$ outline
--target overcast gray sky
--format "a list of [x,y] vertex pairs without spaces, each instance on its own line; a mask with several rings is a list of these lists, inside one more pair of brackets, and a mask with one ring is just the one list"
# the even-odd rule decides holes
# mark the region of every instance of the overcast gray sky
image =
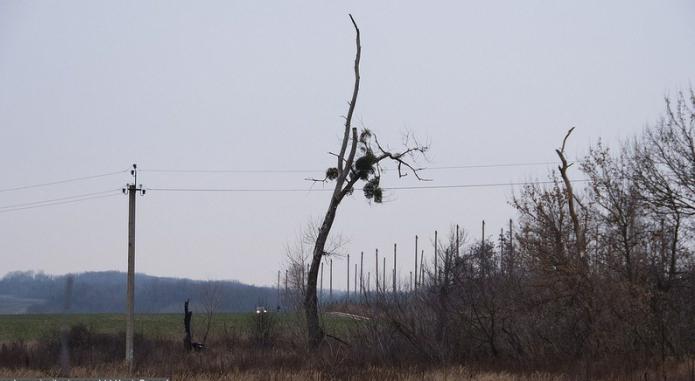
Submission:
[[[695,1],[526,1],[362,1],[358,2],[220,1],[0,1],[0,189],[124,170],[134,161],[143,169],[138,181],[150,188],[309,188],[303,177],[322,173],[156,173],[145,169],[209,170],[236,169],[321,169],[335,164],[327,152],[337,150],[353,79],[354,33],[347,14],[353,13],[363,34],[362,84],[355,121],[373,130],[384,141],[397,148],[406,129],[431,142],[430,166],[444,166],[555,161],[554,151],[569,126],[578,127],[567,149],[571,157],[579,158],[598,137],[612,145],[656,120],[663,109],[663,97],[690,86],[695,76]],[[322,217],[330,194],[323,192],[152,192],[138,198],[137,271],[158,275],[231,280],[271,285],[285,259],[285,246],[294,240],[308,221]],[[125,173],[46,187],[0,192],[0,274],[16,270],[40,270],[55,273],[126,268],[127,197],[121,195],[47,207],[9,211],[6,206],[116,189],[132,179]],[[345,252],[368,251],[371,265],[375,247],[390,253],[394,241],[402,247],[401,273],[408,274],[415,233],[421,236],[429,256],[431,234],[456,222],[478,234],[480,219],[485,219],[492,235],[514,214],[508,204],[513,187],[389,191],[385,205],[370,205],[358,192],[341,205],[335,229],[349,239]],[[545,178],[551,166],[436,170],[425,173],[438,185],[512,182]],[[414,180],[385,176],[384,186],[419,185]],[[344,285],[344,262],[337,261],[336,285]]]

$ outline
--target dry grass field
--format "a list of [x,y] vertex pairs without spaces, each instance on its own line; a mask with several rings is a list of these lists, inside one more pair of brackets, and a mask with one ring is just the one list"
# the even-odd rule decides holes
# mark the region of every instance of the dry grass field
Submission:
[[[625,375],[612,375],[597,377],[587,377],[583,375],[567,375],[542,372],[518,373],[475,370],[461,366],[445,367],[424,370],[416,369],[373,368],[355,369],[348,373],[309,369],[297,370],[274,369],[270,370],[254,369],[245,370],[233,369],[222,372],[183,372],[167,375],[156,372],[137,372],[138,377],[169,377],[173,380],[205,380],[224,381],[228,380],[251,381],[278,380],[332,380],[336,379],[353,380],[387,380],[410,381],[421,380],[425,381],[464,380],[491,381],[564,381],[585,380],[608,381],[628,381],[661,380],[688,381],[693,380],[692,365],[684,362],[664,372],[657,369],[635,371],[634,373]],[[115,376],[128,374],[124,365],[110,365],[106,366],[85,368],[81,367],[72,368],[71,377],[97,377],[106,375]],[[59,372],[45,372],[23,369],[0,369],[0,376],[5,377],[56,377]]]
[[[329,340],[315,353],[307,351],[298,319],[290,315],[278,315],[271,325],[259,331],[252,315],[224,314],[217,317],[217,324],[208,341],[208,349],[202,352],[184,352],[178,325],[183,325],[179,315],[141,316],[138,321],[145,327],[136,336],[136,377],[165,377],[175,380],[397,380],[488,380],[492,381],[637,380],[695,380],[695,359],[666,361],[665,365],[653,364],[629,368],[621,364],[584,363],[565,366],[540,365],[530,366],[510,361],[466,363],[421,361],[395,356],[391,360],[377,356],[360,348],[358,323],[334,319],[328,322],[331,332],[342,332],[352,345]],[[59,328],[64,320],[58,316],[3,316],[0,320],[4,323],[0,345],[0,378],[37,377],[126,377],[128,373],[123,361],[124,342],[120,317],[105,315],[75,315],[70,318],[76,323],[66,333],[69,362],[66,373],[61,370],[61,342]],[[50,327],[39,324],[49,322]]]

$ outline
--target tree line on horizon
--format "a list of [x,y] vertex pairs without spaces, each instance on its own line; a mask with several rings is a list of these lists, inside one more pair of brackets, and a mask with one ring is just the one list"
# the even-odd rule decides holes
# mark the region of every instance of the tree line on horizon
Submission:
[[[6,313],[65,313],[65,301],[67,278],[73,276],[69,313],[123,313],[125,309],[126,273],[114,271],[89,272],[67,275],[52,275],[30,272],[10,272],[0,279],[0,295],[30,299],[33,303],[21,311],[2,311]],[[190,299],[192,309],[201,312],[211,307],[216,312],[252,312],[258,304],[275,306],[277,302],[277,289],[269,287],[261,287],[244,284],[237,281],[201,281],[182,278],[157,277],[138,273],[135,291],[136,313],[182,313],[184,300]]]

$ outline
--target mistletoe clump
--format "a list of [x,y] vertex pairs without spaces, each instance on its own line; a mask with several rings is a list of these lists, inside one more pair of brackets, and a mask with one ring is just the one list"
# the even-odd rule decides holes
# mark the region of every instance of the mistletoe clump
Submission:
[[326,178],[329,180],[334,180],[339,176],[339,172],[338,168],[332,167],[330,168],[328,168],[326,172]]
[[370,151],[372,150],[367,150],[364,156],[357,159],[354,166],[355,172],[359,179],[364,180],[368,180],[369,176],[375,172],[375,168],[374,167],[377,162],[377,157]]
[[383,193],[382,189],[379,184],[380,182],[380,177],[376,176],[371,179],[367,181],[367,182],[363,188],[364,196],[368,199],[372,200],[377,203],[382,203],[382,197]]

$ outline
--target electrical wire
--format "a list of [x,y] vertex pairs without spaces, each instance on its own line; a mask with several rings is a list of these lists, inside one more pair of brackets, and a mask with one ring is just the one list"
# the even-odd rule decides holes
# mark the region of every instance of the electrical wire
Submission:
[[[312,173],[323,172],[323,169],[140,169],[139,172],[158,173],[261,173],[270,174],[279,173]],[[116,171],[94,175],[72,178],[42,183],[33,184],[4,188],[0,188],[0,193],[14,191],[50,186],[74,182],[83,181],[126,173],[129,169]],[[523,163],[474,164],[470,165],[443,166],[425,167],[418,169],[423,171],[434,170],[442,170],[463,169],[486,168],[516,167],[531,166],[540,166],[554,164],[554,162],[527,162]],[[393,171],[396,169],[385,168],[384,171]]]
[[102,195],[96,196],[86,197],[78,199],[49,203],[42,204],[30,206],[20,207],[9,209],[0,210],[0,214],[12,212],[22,210],[38,208],[59,205],[75,203],[91,200],[100,199],[104,198],[111,197],[118,195],[116,192],[111,194]]
[[94,175],[81,177],[77,177],[68,179],[54,181],[50,182],[42,183],[28,185],[18,186],[8,188],[0,189],[0,193],[5,192],[15,191],[28,189],[55,185],[67,183],[88,180],[98,178],[105,177],[128,172],[130,170],[123,170],[117,171]]
[[[196,173],[311,173],[322,172],[326,169],[139,169],[140,172],[159,173],[187,173],[191,174]],[[432,170],[466,169],[483,168],[517,167],[532,166],[542,166],[556,164],[555,162],[526,162],[524,163],[508,163],[486,164],[457,165],[453,166],[443,166],[423,167],[418,169],[423,171]],[[384,171],[394,171],[395,169],[384,168]]]
[[9,209],[20,207],[43,204],[74,199],[79,198],[112,193],[116,191],[121,191],[121,189],[112,189],[110,190],[95,192],[87,193],[76,195],[44,200],[30,202],[17,204],[2,206],[0,206],[0,210]]
[[[310,188],[145,188],[149,191],[176,192],[333,192],[335,189],[327,188],[312,189]],[[433,185],[411,186],[403,186],[383,187],[382,190],[426,190],[445,189],[468,188],[491,187],[511,186],[534,185],[554,184],[554,181],[536,181],[532,182],[519,182],[497,183],[464,184],[452,185]],[[572,180],[573,183],[589,181],[587,180]],[[363,190],[363,188],[355,188],[355,190]]]

